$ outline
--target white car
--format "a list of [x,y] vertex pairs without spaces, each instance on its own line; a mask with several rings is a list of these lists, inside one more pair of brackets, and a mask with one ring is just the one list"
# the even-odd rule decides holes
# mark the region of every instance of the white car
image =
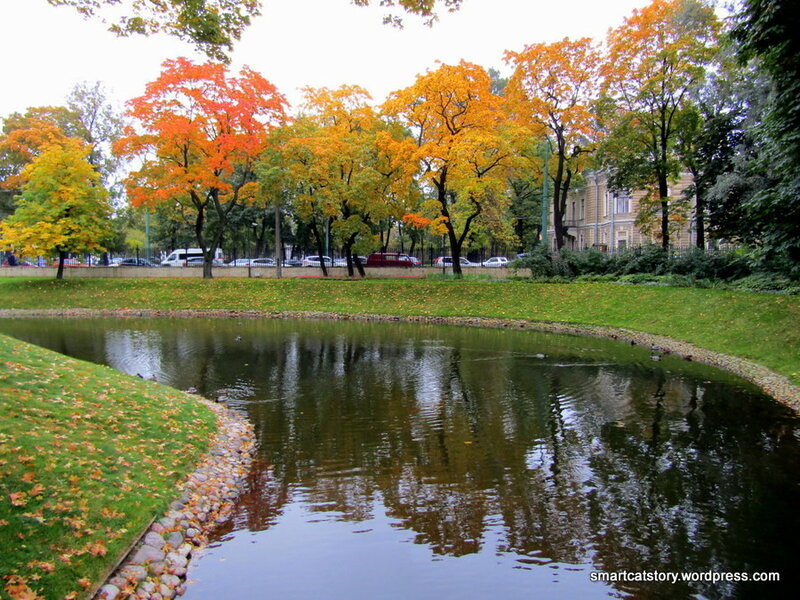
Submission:
[[481,263],[481,266],[486,267],[499,268],[508,266],[509,260],[505,257],[492,257]]
[[247,266],[256,267],[272,267],[276,266],[275,260],[272,258],[256,258],[252,259],[242,258],[241,259],[237,259],[226,264],[226,266],[247,267]]
[[[441,267],[452,267],[453,263],[453,258],[448,256],[446,257],[439,257],[434,261],[434,266]],[[462,268],[467,267],[475,267],[479,264],[474,263],[461,256],[459,261]]]
[[323,260],[327,267],[333,266],[333,261],[330,257],[326,256],[313,255],[307,257],[303,259],[302,264],[303,267],[321,267]]

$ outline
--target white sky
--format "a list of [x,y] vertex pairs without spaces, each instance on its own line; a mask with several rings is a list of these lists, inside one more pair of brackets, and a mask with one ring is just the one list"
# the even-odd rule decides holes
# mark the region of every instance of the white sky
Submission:
[[[505,50],[521,50],[526,44],[587,36],[602,40],[610,27],[616,27],[634,10],[649,3],[642,0],[465,0],[459,13],[444,13],[433,29],[422,26],[420,20],[407,14],[404,29],[398,30],[382,24],[383,9],[378,6],[366,9],[353,6],[346,0],[263,0],[263,14],[252,23],[234,50],[232,67],[236,70],[245,63],[266,77],[294,104],[299,103],[301,86],[334,87],[344,84],[357,84],[369,90],[377,104],[390,92],[413,84],[416,75],[435,68],[437,60],[451,64],[463,59],[508,73],[502,59]],[[119,109],[127,99],[142,94],[146,83],[158,77],[162,61],[184,55],[200,62],[206,59],[194,52],[192,45],[164,36],[125,39],[113,37],[99,20],[86,21],[71,8],[54,8],[44,0],[0,0],[0,52],[4,85],[0,91],[0,118],[31,106],[60,105],[76,83],[102,81]]]

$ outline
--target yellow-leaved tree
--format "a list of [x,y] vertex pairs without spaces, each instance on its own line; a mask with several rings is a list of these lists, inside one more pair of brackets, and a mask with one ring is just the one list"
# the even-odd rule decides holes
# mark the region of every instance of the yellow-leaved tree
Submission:
[[105,251],[104,242],[111,233],[111,207],[107,191],[101,184],[100,173],[87,161],[91,148],[80,139],[70,138],[49,145],[22,171],[25,180],[15,213],[0,224],[0,244],[21,254],[36,255],[49,255],[55,252],[59,255],[58,279],[63,278],[64,259],[68,253]]
[[549,171],[553,186],[552,202],[556,248],[562,249],[569,228],[565,220],[567,197],[573,178],[585,168],[587,157],[596,138],[594,107],[599,91],[600,53],[591,39],[585,38],[574,41],[566,38],[561,41],[549,44],[540,43],[527,46],[522,52],[506,52],[506,62],[515,68],[506,91],[514,112],[523,125],[533,128],[532,134],[543,132],[554,141],[554,151],[550,157],[553,164]]
[[422,186],[429,198],[428,205],[437,218],[430,222],[444,228],[450,243],[454,273],[460,276],[462,248],[476,220],[503,212],[509,202],[506,192],[506,174],[516,161],[515,147],[519,141],[520,130],[507,120],[502,98],[492,93],[490,76],[481,66],[462,61],[457,65],[441,65],[438,69],[419,76],[412,86],[392,93],[383,106],[385,114],[409,129],[416,144],[413,160],[420,168]]
[[[368,93],[360,87],[346,85],[334,90],[326,88],[307,88],[301,115],[292,125],[275,132],[270,148],[264,155],[259,170],[262,184],[273,191],[281,189],[291,198],[295,215],[309,227],[315,239],[319,254],[324,255],[324,231],[327,225],[346,257],[349,274],[354,275],[354,266],[363,277],[364,271],[357,254],[375,249],[373,229],[382,220],[401,217],[405,206],[404,201],[410,193],[410,181],[415,169],[401,150],[410,144],[403,132],[383,122],[372,107]],[[327,274],[326,266],[322,264],[323,272]]]

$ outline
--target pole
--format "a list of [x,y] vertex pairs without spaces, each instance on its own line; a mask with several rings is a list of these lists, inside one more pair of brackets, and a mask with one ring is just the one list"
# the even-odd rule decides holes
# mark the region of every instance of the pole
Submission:
[[541,243],[545,250],[549,250],[548,236],[549,218],[549,170],[550,148],[549,138],[546,136],[543,151],[543,176],[542,199],[541,228]]
[[145,233],[146,237],[145,252],[146,259],[149,261],[151,258],[150,233],[150,211],[145,209]]
[[281,230],[281,214],[280,205],[276,203],[275,210],[275,233],[276,239],[275,244],[276,274],[277,278],[282,278],[282,272],[283,250]]

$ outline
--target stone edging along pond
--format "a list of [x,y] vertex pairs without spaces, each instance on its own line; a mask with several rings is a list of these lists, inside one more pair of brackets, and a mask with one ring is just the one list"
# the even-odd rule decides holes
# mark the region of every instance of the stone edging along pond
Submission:
[[[254,445],[253,426],[240,415],[222,406],[206,401],[217,414],[218,435],[203,463],[187,480],[181,498],[173,502],[166,516],[154,522],[94,598],[110,600],[132,597],[161,600],[175,597],[184,592],[188,562],[194,552],[203,545],[207,533],[230,512],[249,468]],[[63,318],[113,317],[118,318],[151,318],[155,317],[312,319],[436,324],[538,331],[609,338],[635,344],[652,346],[658,353],[672,353],[684,359],[708,364],[734,373],[755,384],[772,397],[800,414],[800,389],[787,378],[751,361],[711,351],[664,336],[611,327],[475,317],[402,316],[294,311],[166,310],[115,309],[109,310],[69,309],[41,310],[0,309],[0,318],[52,317]]]
[[170,509],[161,519],[153,521],[145,533],[121,561],[93,597],[97,600],[118,600],[124,598],[164,600],[179,596],[186,591],[186,577],[189,560],[205,543],[207,533],[228,515],[249,471],[254,445],[253,426],[244,417],[225,407],[198,397],[199,401],[206,403],[216,414],[218,431],[203,461],[180,488],[181,496],[170,504]]

